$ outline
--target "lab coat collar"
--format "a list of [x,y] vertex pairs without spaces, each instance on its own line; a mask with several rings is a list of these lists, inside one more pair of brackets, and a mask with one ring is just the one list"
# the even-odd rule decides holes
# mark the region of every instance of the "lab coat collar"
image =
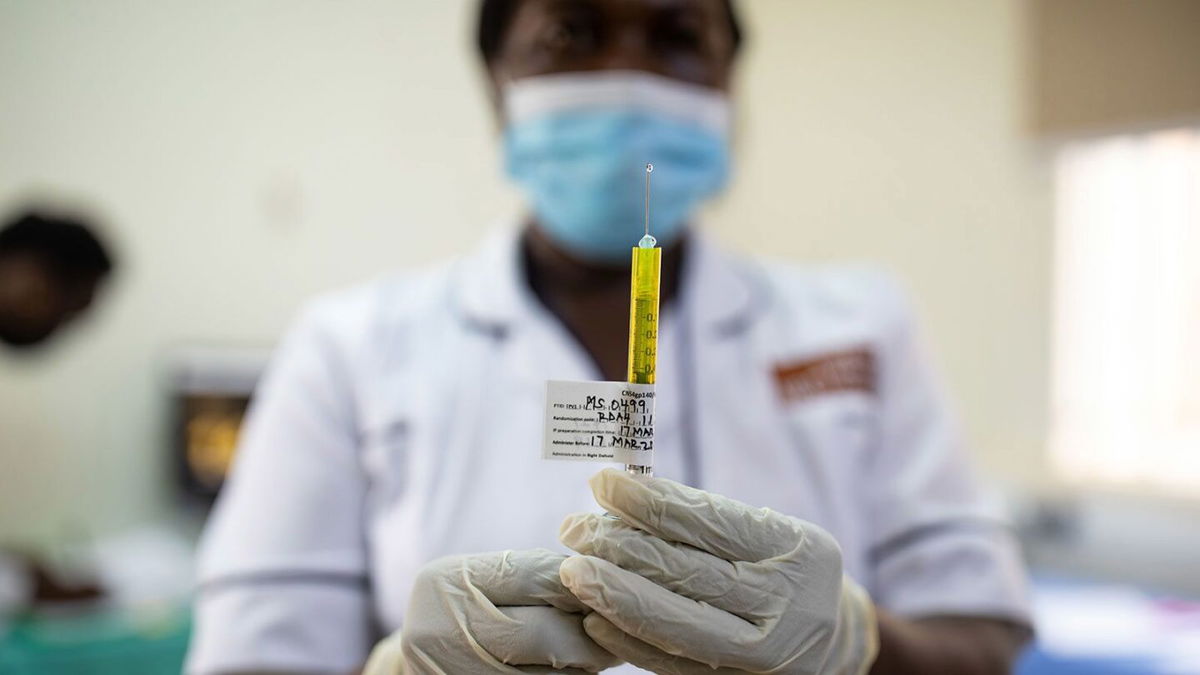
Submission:
[[[458,304],[464,320],[470,327],[503,337],[514,322],[538,312],[536,298],[527,284],[522,268],[519,227],[509,225],[501,228],[488,237],[479,249],[459,262],[459,281]],[[763,299],[747,264],[724,251],[702,231],[694,228],[690,233],[688,256],[683,272],[681,300],[697,327],[712,330],[716,336],[732,336],[745,330],[757,315]]]
[[511,324],[519,318],[529,302],[536,301],[526,283],[522,269],[519,230],[515,225],[504,225],[489,235],[478,250],[459,261],[456,275],[458,282],[457,302],[463,318],[469,327],[500,336],[505,335]]
[[684,310],[701,330],[712,330],[715,337],[728,337],[744,332],[758,314],[764,299],[761,287],[757,284],[749,264],[726,251],[701,229],[694,228],[690,235],[688,255],[683,271],[681,299]]

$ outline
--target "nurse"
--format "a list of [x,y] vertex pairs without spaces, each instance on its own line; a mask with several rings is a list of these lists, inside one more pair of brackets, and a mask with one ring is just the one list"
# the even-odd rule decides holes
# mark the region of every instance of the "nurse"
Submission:
[[[637,672],[692,673],[1004,673],[1029,633],[1024,579],[1013,537],[970,475],[959,434],[922,352],[902,296],[883,275],[860,267],[798,267],[745,260],[722,252],[691,224],[694,208],[724,187],[729,171],[730,90],[741,34],[728,0],[482,0],[478,39],[500,121],[508,175],[528,194],[529,214],[465,258],[428,271],[398,275],[314,300],[284,340],[255,398],[236,464],[205,535],[189,673],[254,671],[417,673]],[[647,481],[584,464],[539,460],[546,379],[623,379],[626,351],[629,247],[640,237],[642,166],[656,165],[652,230],[664,245],[655,479]]]

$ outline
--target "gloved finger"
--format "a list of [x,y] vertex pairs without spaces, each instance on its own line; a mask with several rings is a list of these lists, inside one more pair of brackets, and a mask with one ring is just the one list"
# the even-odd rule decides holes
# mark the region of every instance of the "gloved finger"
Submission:
[[778,594],[769,569],[757,563],[731,562],[685,544],[669,542],[635,528],[623,521],[589,513],[569,515],[563,522],[559,533],[562,543],[581,554],[599,557],[648,579],[680,595],[709,604],[752,622],[758,621],[777,614]]
[[609,511],[637,527],[666,540],[684,543],[725,559],[756,562],[788,553],[800,544],[803,535],[789,518],[766,508],[755,508],[728,498],[696,489],[662,478],[641,478],[613,469],[606,469],[593,476],[589,482],[598,503]]
[[674,593],[637,574],[622,569],[603,559],[586,556],[574,556],[563,562],[560,571],[565,585],[584,603],[606,618],[624,632],[666,652],[674,654],[686,653],[695,660],[713,667],[727,665],[731,655],[725,652],[731,645],[747,645],[762,636],[757,626],[724,611]]
[[[452,675],[463,670],[447,669],[448,664],[436,654],[419,648],[410,648],[403,651],[397,650],[390,650],[382,654],[378,648],[372,652],[371,657],[363,671],[363,675]],[[453,664],[457,667],[470,668],[467,672],[488,673],[506,673],[514,675],[541,675],[545,674],[588,675],[590,671],[574,668],[558,668],[551,666],[511,666],[500,662],[478,644],[473,643],[468,647],[476,653],[476,661],[467,667],[461,663]]]
[[491,618],[485,625],[473,626],[471,632],[481,647],[502,663],[517,666],[548,666],[558,671],[569,667],[589,672],[597,672],[621,663],[618,659],[598,645],[586,635],[582,625],[583,615],[544,606],[498,608],[505,619]]
[[706,665],[681,656],[669,654],[622,631],[600,614],[594,613],[586,616],[583,623],[584,628],[591,639],[623,661],[645,670],[662,675],[739,675],[742,671],[726,668],[714,669]]
[[531,550],[509,551],[448,558],[435,564],[435,573],[450,575],[461,586],[480,593],[492,604],[498,606],[515,606],[548,605],[567,611],[582,612],[586,609],[562,584],[559,574],[559,567],[565,556],[543,549]]

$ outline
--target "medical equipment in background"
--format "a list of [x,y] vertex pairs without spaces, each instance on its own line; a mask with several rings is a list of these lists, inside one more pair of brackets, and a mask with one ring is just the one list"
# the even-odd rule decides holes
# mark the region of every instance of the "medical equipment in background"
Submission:
[[253,392],[266,366],[270,349],[226,346],[187,345],[172,348],[165,357],[167,376],[166,387],[169,400],[170,430],[178,490],[186,501],[206,507],[212,503],[224,482],[232,464],[243,421]]
[[[649,233],[650,175],[653,170],[653,164],[647,164],[645,170],[645,234],[632,250],[628,367],[627,382],[638,384],[655,384],[660,291],[661,248],[657,247],[657,240]],[[652,465],[626,464],[626,469],[629,473],[652,476]]]

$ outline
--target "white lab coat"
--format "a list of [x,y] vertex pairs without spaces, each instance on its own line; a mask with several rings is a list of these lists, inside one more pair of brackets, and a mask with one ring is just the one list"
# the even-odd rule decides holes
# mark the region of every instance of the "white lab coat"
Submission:
[[[204,539],[190,673],[257,668],[345,671],[362,664],[376,638],[400,627],[414,577],[424,563],[447,554],[539,547],[562,549],[556,537],[560,521],[569,512],[597,510],[585,481],[600,465],[539,459],[546,379],[600,379],[593,362],[523,283],[516,233],[505,230],[465,259],[428,271],[394,277],[319,299],[306,310],[279,349],[256,396],[231,479],[222,495]],[[866,268],[775,265],[736,260],[697,235],[686,266],[679,305],[666,308],[661,319],[655,473],[817,523],[831,532],[843,547],[845,568],[882,607],[903,615],[957,613],[1027,620],[1024,575],[1011,533],[970,475],[959,432],[917,343],[905,301],[885,276]],[[846,389],[783,397],[776,368],[859,347],[874,355],[873,390]]]

